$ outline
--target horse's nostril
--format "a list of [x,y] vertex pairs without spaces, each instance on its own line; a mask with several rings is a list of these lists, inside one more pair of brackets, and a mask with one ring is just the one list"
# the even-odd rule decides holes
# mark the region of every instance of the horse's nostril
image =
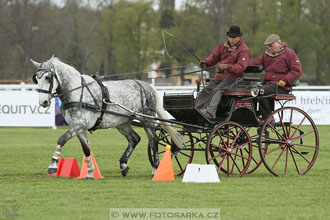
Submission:
[[48,105],[48,101],[44,101],[43,104],[43,106],[47,106]]

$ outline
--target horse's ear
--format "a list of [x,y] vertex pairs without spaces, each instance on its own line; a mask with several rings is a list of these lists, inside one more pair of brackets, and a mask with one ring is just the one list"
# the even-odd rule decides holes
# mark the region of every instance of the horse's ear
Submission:
[[52,63],[54,59],[54,55],[52,55],[52,57],[47,61],[46,66],[51,67],[52,65]]
[[54,56],[53,54],[52,57],[47,61],[51,64],[53,62]]
[[31,59],[30,60],[35,67],[38,68],[41,66],[41,63],[39,63]]

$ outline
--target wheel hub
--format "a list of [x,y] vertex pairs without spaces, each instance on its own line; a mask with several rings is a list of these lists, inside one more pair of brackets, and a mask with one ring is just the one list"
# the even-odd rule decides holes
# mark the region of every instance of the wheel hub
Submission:
[[231,154],[232,152],[232,148],[228,147],[226,150],[227,154]]
[[293,143],[291,139],[287,140],[286,141],[286,146],[291,147],[293,146]]

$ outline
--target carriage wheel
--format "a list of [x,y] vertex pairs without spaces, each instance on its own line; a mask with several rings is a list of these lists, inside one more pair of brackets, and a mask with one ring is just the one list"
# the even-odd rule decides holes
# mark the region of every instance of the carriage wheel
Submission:
[[[311,169],[316,159],[319,148],[319,139],[317,129],[313,121],[309,115],[300,109],[293,107],[284,107],[275,111],[270,115],[268,117],[262,127],[259,139],[260,155],[263,162],[266,167],[273,175],[277,176],[298,173],[298,175],[304,175]],[[272,122],[274,118],[276,121]]]
[[226,177],[233,176],[240,177],[246,172],[249,166],[251,160],[252,154],[252,146],[251,141],[249,135],[245,129],[240,125],[234,122],[226,122],[218,125],[214,128],[210,134],[207,142],[206,155],[206,159],[207,163],[214,162],[217,168],[218,173],[221,170],[228,175]]
[[[259,152],[259,134],[260,128],[250,127],[246,127],[246,131],[249,133],[251,141],[252,147],[252,153],[251,162],[247,171],[246,170],[246,174],[250,174],[254,172],[262,163]],[[264,146],[267,147],[267,145]],[[251,135],[252,134],[254,135]]]
[[[175,175],[178,176],[184,173],[187,165],[192,162],[193,157],[194,153],[194,144],[193,137],[189,132],[177,131],[182,135],[184,142],[184,147],[181,149],[176,146],[173,142],[170,136],[167,132],[162,129],[156,131],[158,148],[158,152],[160,159],[165,152],[165,149],[166,145],[171,145],[171,150],[173,163],[173,167]],[[151,165],[153,165],[153,153],[152,149],[148,146],[148,155]]]

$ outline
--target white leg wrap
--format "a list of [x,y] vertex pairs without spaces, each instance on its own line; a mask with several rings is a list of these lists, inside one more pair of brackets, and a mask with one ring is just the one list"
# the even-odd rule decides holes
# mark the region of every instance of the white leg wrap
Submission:
[[120,170],[122,171],[126,169],[128,167],[126,163],[122,163],[121,165],[120,163]]
[[57,168],[57,162],[59,162],[59,160],[61,153],[61,145],[57,145],[56,149],[52,157],[52,161],[50,165],[49,164],[49,168]]
[[52,161],[48,168],[57,168],[57,164],[56,161]]
[[58,161],[60,157],[61,153],[61,145],[57,145],[57,146],[52,158],[53,158],[53,159]]
[[86,157],[85,161],[87,165],[88,171],[86,178],[93,178],[93,175],[95,168],[93,161],[91,157],[91,156],[87,157]]
[[89,157],[86,157],[85,161],[87,165],[88,171],[92,171],[92,173],[95,169],[95,167],[92,159],[90,155]]

